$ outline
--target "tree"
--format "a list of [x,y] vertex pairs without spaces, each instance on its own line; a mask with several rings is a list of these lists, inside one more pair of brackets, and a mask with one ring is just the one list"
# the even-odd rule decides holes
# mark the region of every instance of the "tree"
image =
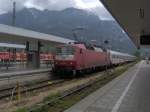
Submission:
[[140,58],[140,50],[136,50],[134,54],[137,58]]

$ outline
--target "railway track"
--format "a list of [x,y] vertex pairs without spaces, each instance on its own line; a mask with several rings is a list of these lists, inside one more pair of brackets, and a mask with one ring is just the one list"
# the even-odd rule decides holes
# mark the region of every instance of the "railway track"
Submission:
[[[61,79],[57,80],[53,80],[49,81],[51,80],[46,80],[39,82],[35,84],[30,85],[32,84],[30,84],[20,85],[20,93],[22,94],[36,90],[38,90],[48,87],[61,83],[66,82],[64,81],[69,81],[69,79],[64,80],[66,79],[59,80]],[[5,98],[10,97],[13,95],[11,94],[16,95],[17,93],[17,91],[14,91],[14,88],[18,88],[15,86],[11,86],[13,87],[8,87],[0,89],[0,99],[4,99]],[[73,79],[75,82],[81,80],[81,81],[84,80],[88,79],[89,77],[89,79],[96,76],[96,75],[100,73],[103,74],[104,74],[104,71],[102,71],[98,73],[94,73],[91,75],[87,75],[87,76],[74,79]],[[79,89],[80,91],[80,89],[90,85],[92,82],[93,84],[93,80],[90,80],[88,84],[84,84],[80,87],[78,87]],[[98,78],[102,76],[101,75],[99,76],[98,77]],[[70,82],[72,81],[70,78]],[[74,90],[77,91],[77,89]],[[96,80],[98,79],[93,79]]]
[[45,105],[49,106],[55,104],[55,102],[56,102],[66,97],[77,93],[89,87],[90,87],[99,81],[103,81],[107,80],[106,76],[103,77],[103,75],[100,76],[94,79],[92,79],[88,81],[87,82],[77,86],[74,86],[74,87],[64,91],[60,93],[59,97],[56,98],[51,100],[44,103],[37,104],[39,105],[34,107],[36,108],[29,109],[29,111],[27,112],[33,112],[41,108],[42,107],[47,106]]
[[[62,83],[66,81],[70,82],[72,81],[76,81],[74,82],[81,80],[88,79],[89,77],[89,79],[97,75],[97,73],[93,73],[92,75],[87,75],[83,77],[72,79],[65,79],[59,80],[61,79],[55,80],[50,80],[52,81],[48,80],[45,80],[37,83],[33,85],[30,84],[20,85],[21,86],[19,87],[24,89],[20,89],[20,93],[22,94],[30,92],[36,90],[38,90],[48,87],[58,84]],[[12,96],[12,94],[15,95],[17,94],[17,91],[14,91],[13,93],[14,88],[18,88],[16,86],[12,86],[10,87],[6,87],[5,89],[5,87],[1,89],[0,90],[0,99],[2,99],[7,98]],[[101,71],[102,74],[104,71]],[[28,75],[30,75],[29,73]]]
[[[43,81],[37,84],[31,85],[25,84],[27,85],[20,85],[19,89],[20,87],[20,90],[21,88],[20,93],[23,94],[27,92],[29,92],[40,89],[50,86],[64,82],[64,80],[55,80],[51,81],[49,80],[45,80],[47,81]],[[14,93],[11,92],[13,92],[14,88],[18,88],[16,87],[9,87],[11,88],[6,88],[0,89],[0,99],[4,99],[5,98],[10,97],[13,95],[11,94],[16,95],[17,93],[17,91],[14,91]],[[21,89],[22,88],[24,89]]]
[[[44,89],[44,88],[59,84],[64,82],[66,81],[70,82],[73,81],[77,82],[75,81],[87,79],[95,76],[97,73],[93,73],[92,75],[88,75],[83,77],[72,79],[66,79],[50,80],[46,80],[38,82],[35,84],[28,84],[22,85],[24,84],[20,85],[19,89],[20,87],[20,93],[22,94],[30,92],[36,90]],[[17,86],[14,86],[14,85],[10,87],[5,87],[0,89],[0,99],[2,99],[7,98],[12,96],[12,94],[15,95],[17,94],[17,91],[14,91],[15,88],[17,88]]]
[[[43,103],[37,104],[38,106],[35,105],[35,106],[29,109],[28,108],[28,112],[36,112],[37,110],[41,110],[42,108],[46,108],[48,106],[52,106],[58,103],[57,102],[57,101],[61,100],[69,96],[74,95],[78,93],[79,93],[87,88],[88,89],[89,87],[93,87],[95,84],[99,84],[103,85],[110,81],[119,75],[113,73],[116,73],[114,72],[110,74],[109,75],[109,76],[105,74],[100,75],[102,76],[99,75],[99,77],[97,77],[88,81],[87,82],[77,86],[74,86],[74,87],[60,93],[58,97],[55,98],[50,100]],[[126,71],[126,69],[129,67],[125,67],[123,70],[125,71],[122,72]],[[129,65],[129,66],[133,66],[131,65],[133,64]],[[102,73],[104,73],[103,71]]]
[[[44,70],[40,69],[42,70],[35,70],[23,71],[8,73],[4,73],[0,75],[0,99],[10,96],[11,96],[13,89],[16,88],[17,82],[18,82],[20,87],[23,87],[27,88],[26,91],[31,91],[29,90],[34,89],[34,87],[31,88],[31,86],[35,85],[35,88],[40,88],[40,86],[43,87],[48,85],[47,82],[51,80],[47,77],[50,77],[50,69],[42,69]],[[40,76],[40,79],[36,78]],[[21,91],[22,94],[24,91],[23,89],[23,92]],[[14,94],[16,94],[15,91]],[[50,80],[47,80],[48,79]]]

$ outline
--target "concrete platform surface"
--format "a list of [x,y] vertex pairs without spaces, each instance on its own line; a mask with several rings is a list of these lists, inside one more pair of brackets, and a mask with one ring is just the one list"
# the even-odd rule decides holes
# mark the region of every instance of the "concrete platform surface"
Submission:
[[145,61],[141,61],[133,67],[132,67],[122,75],[118,77],[103,87],[96,91],[79,102],[64,112],[150,112],[150,64],[146,64],[146,62]]
[[23,70],[18,71],[20,70],[17,71],[14,71],[5,73],[1,73],[0,71],[0,78],[4,78],[16,76],[25,75],[30,75],[39,73],[50,72],[51,70],[51,68],[41,68],[37,69],[27,69],[25,70],[26,69]]

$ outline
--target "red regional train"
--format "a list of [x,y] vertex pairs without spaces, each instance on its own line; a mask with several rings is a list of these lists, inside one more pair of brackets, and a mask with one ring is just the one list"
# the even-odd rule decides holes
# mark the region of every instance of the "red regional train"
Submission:
[[79,72],[84,72],[88,70],[92,70],[103,67],[109,66],[116,65],[129,62],[134,61],[136,57],[131,55],[114,51],[110,51],[103,49],[99,47],[87,46],[86,44],[82,43],[70,43],[72,44],[61,45],[56,48],[56,54],[54,64],[54,72],[58,73],[67,72],[72,72],[73,75],[77,74]]
[[[14,59],[19,62],[20,61],[26,61],[27,59],[27,57],[26,53],[22,52],[17,52],[15,55],[11,52],[0,52],[0,61],[7,61],[5,60],[13,61]],[[54,60],[54,55],[50,53],[41,53],[40,56],[40,60],[43,61],[49,61]]]

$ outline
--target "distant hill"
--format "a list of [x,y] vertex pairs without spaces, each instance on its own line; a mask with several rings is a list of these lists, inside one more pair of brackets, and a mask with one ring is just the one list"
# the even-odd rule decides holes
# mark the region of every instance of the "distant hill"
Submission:
[[[68,8],[61,11],[52,11],[46,10],[42,11],[32,8],[24,8],[16,13],[16,26],[44,33],[56,35],[60,36],[65,38],[74,39],[72,30],[76,28],[83,28],[83,30],[76,31],[78,36],[78,40],[87,41],[93,40],[97,40],[97,43],[102,45],[104,41],[105,40],[109,40],[109,44],[111,45],[111,49],[115,50],[119,50],[123,52],[127,52],[132,53],[134,52],[135,48],[133,44],[126,34],[123,33],[118,25],[115,21],[104,21],[100,20],[98,16],[97,16],[91,12],[73,8]],[[3,24],[11,25],[12,14],[10,12],[5,14],[0,15],[0,23]]]

